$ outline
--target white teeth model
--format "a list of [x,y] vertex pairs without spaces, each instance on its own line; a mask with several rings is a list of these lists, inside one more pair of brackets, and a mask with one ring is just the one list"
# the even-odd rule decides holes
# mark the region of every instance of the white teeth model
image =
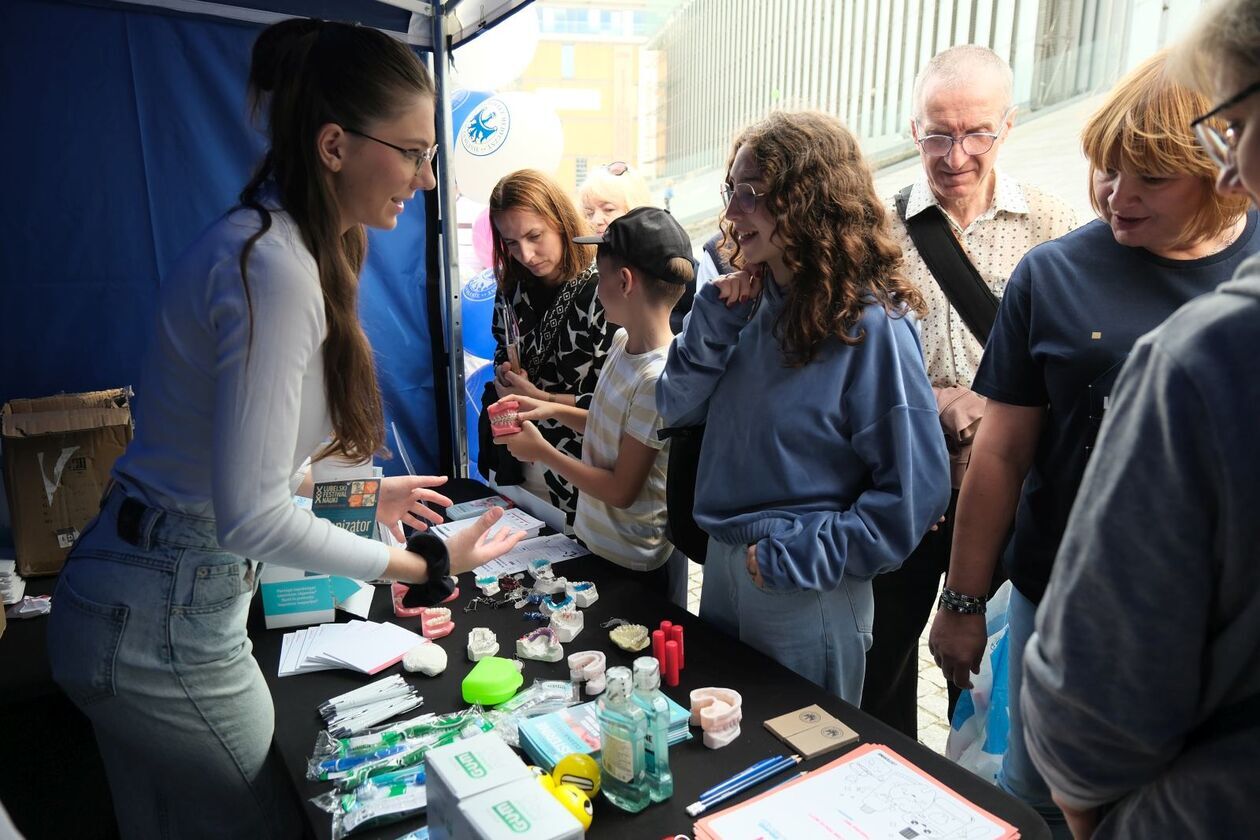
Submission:
[[704,731],[703,739],[705,746],[711,749],[718,749],[727,745],[740,735],[740,723],[742,719],[742,697],[738,692],[731,689],[715,687],[709,687],[693,690],[690,695],[691,707],[690,725],[700,725]]
[[477,627],[470,631],[467,644],[467,656],[470,661],[476,662],[486,657],[496,655],[499,651],[499,644],[493,631],[483,627]]
[[571,608],[553,612],[550,619],[550,627],[555,633],[558,640],[563,643],[569,643],[584,629],[584,621],[583,614],[575,608]]
[[543,627],[530,632],[516,641],[516,653],[519,658],[547,662],[559,662],[564,656],[563,649],[554,632],[548,627]]
[[567,591],[567,580],[563,577],[544,577],[536,580],[533,589],[537,592],[549,595]]
[[573,598],[577,607],[582,608],[587,608],[596,602],[599,596],[595,584],[591,582],[580,581],[571,583],[567,582],[565,590],[568,595]]
[[585,683],[585,691],[588,697],[602,693],[606,687],[606,656],[603,652],[591,650],[574,653],[568,657],[567,661],[570,671],[570,678],[574,683]]

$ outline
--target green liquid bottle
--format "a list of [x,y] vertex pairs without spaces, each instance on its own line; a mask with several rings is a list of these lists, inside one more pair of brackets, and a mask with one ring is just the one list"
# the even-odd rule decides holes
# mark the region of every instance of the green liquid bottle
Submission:
[[645,766],[645,745],[647,738],[647,721],[645,713],[631,698],[632,675],[629,668],[622,667],[607,668],[606,679],[607,687],[599,701],[597,709],[601,739],[601,788],[606,798],[622,810],[634,813],[643,810],[651,801]]
[[645,747],[645,763],[650,795],[653,802],[663,802],[673,795],[673,780],[669,765],[669,736],[670,712],[667,700],[660,690],[660,673],[658,661],[653,657],[638,657],[633,663],[633,674],[634,686],[633,701],[644,710],[647,720],[647,737]]

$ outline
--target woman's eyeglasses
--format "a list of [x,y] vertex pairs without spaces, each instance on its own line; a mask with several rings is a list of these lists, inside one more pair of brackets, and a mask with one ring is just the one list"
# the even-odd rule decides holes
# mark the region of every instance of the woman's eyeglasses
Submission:
[[765,196],[769,193],[764,192],[760,193],[756,192],[752,185],[747,183],[739,183],[735,184],[725,183],[720,187],[720,194],[722,201],[722,206],[724,210],[730,207],[733,200],[739,212],[749,214],[755,211],[757,199]]
[[346,132],[367,139],[396,150],[415,164],[415,175],[419,175],[424,165],[432,161],[436,155],[438,148],[438,143],[425,150],[419,149],[408,149],[351,128],[343,127]]
[[1208,121],[1217,116],[1223,111],[1237,105],[1260,90],[1259,80],[1218,105],[1192,122],[1191,126],[1199,143],[1213,163],[1220,168],[1226,168],[1231,164],[1238,140],[1237,131],[1231,126],[1227,126],[1222,130],[1212,125]]

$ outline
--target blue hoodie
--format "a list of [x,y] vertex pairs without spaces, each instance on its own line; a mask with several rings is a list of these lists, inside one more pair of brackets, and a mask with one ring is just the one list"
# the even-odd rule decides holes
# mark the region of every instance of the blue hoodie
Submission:
[[769,588],[834,590],[846,574],[865,579],[898,568],[946,509],[951,493],[947,452],[916,331],[908,318],[890,316],[880,305],[868,305],[853,332],[864,339],[852,347],[833,337],[823,343],[813,361],[802,367],[787,367],[773,326],[785,303],[784,291],[770,281],[754,315],[752,302],[728,308],[710,283],[698,293],[683,330],[671,347],[657,387],[657,404],[667,427],[707,423],[698,471],[694,517],[713,539],[729,544],[756,543],[760,569]]

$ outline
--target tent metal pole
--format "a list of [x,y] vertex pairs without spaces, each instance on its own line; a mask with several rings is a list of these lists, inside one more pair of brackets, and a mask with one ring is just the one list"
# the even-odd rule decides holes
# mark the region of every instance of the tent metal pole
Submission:
[[442,317],[449,363],[447,371],[450,399],[449,409],[452,434],[452,461],[448,475],[461,478],[468,476],[468,451],[464,401],[465,397],[464,354],[462,339],[462,320],[456,199],[457,194],[453,168],[454,130],[452,126],[451,93],[449,82],[449,54],[446,36],[446,18],[440,0],[431,0],[433,69],[437,92],[436,107],[436,127],[439,145],[439,168],[438,203],[441,222],[441,252],[439,280],[443,305]]

